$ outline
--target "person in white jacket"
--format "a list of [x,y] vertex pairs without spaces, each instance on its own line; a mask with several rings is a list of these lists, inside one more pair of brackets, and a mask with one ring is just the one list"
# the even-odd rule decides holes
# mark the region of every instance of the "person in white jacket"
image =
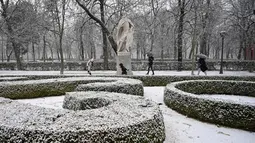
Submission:
[[93,65],[94,59],[92,57],[87,63],[87,70],[90,75],[92,75],[91,72],[90,72]]

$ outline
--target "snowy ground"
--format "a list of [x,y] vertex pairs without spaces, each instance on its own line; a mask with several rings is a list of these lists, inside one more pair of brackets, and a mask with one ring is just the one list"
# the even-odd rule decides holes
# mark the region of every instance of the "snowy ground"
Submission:
[[[4,70],[0,70],[0,75],[60,75],[60,71],[16,71]],[[219,74],[219,71],[207,71],[207,75],[210,76],[255,76],[255,72],[249,73],[251,72],[245,71],[224,71],[223,74]],[[155,75],[159,76],[162,75],[181,76],[189,76],[191,75],[191,71],[155,71]],[[116,73],[116,71],[92,71],[92,75],[115,75]],[[87,71],[64,71],[64,75],[88,75]],[[146,75],[147,71],[133,71],[133,74],[136,75]],[[204,72],[203,74],[201,71],[200,76],[204,76]],[[193,73],[197,74],[197,70]],[[150,75],[152,74],[150,71]],[[195,76],[197,76],[196,74]]]
[[[182,115],[167,107],[164,104],[160,106],[164,117],[164,121],[166,129],[166,138],[165,143],[254,143],[255,139],[255,132],[251,132],[235,129],[217,126],[212,124],[204,123],[188,117]],[[49,97],[33,99],[17,100],[24,103],[29,103],[38,106],[49,108],[62,109],[62,103],[64,99],[64,96],[57,97]],[[145,93],[144,96],[158,103],[163,103],[163,95],[164,87],[145,87],[144,89]]]
[[[164,87],[145,87],[144,89],[145,93],[144,96],[158,103],[163,103],[163,105],[160,105],[162,112],[164,116],[164,121],[166,129],[166,138],[165,143],[255,143],[255,132],[250,132],[236,129],[228,128],[206,123],[201,122],[191,118],[184,116],[165,106],[163,102],[163,95]],[[52,97],[38,98],[34,99],[18,100],[21,102],[27,103],[48,108],[62,109],[62,103],[64,99],[64,96],[57,97]],[[228,95],[229,96],[217,95],[212,96],[210,95],[202,95],[205,96],[210,96],[210,98],[215,98],[215,100],[226,100],[241,103],[254,105],[255,103],[254,98],[245,97]],[[58,71],[0,71],[0,75],[58,75],[61,73]],[[218,71],[208,71],[208,76],[255,76],[255,73],[250,73],[246,71],[224,71],[224,74],[220,75]],[[188,76],[191,75],[191,71],[180,71],[182,72],[174,71],[155,71],[155,75],[166,75],[179,76],[184,75]],[[115,75],[117,71],[92,71],[92,75]],[[65,71],[63,75],[88,75],[86,71]],[[133,75],[142,75],[146,76],[146,71],[133,71]],[[202,72],[200,76],[204,75]],[[195,70],[195,74],[197,73]]]

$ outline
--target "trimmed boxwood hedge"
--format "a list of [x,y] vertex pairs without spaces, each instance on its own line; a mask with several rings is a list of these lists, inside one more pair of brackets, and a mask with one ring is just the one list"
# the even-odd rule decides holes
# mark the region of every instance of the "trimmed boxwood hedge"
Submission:
[[235,81],[213,80],[194,80],[190,81],[185,81],[175,82],[167,85],[164,92],[164,101],[167,106],[183,114],[193,118],[199,119],[199,120],[231,127],[236,128],[252,131],[255,131],[255,107],[254,105],[234,103],[229,102],[225,102],[218,100],[208,98],[204,98],[201,96],[194,94],[234,94],[238,95],[255,97],[255,82],[241,81]]
[[[99,91],[103,91],[116,92],[130,94],[143,96],[143,85],[141,81],[135,79],[119,78],[115,78],[107,77],[109,78],[91,77],[71,77],[67,78],[46,79],[36,80],[13,81],[4,82],[0,82],[0,97],[15,99],[32,98],[48,96],[55,96],[62,95],[66,92],[74,91],[79,86],[77,85],[84,84],[83,86],[87,85],[89,87],[94,84],[94,88],[84,89],[83,87],[82,91],[86,91],[88,90],[93,91],[98,90],[97,85],[101,90]],[[117,83],[120,86],[116,86]],[[96,83],[99,82],[101,83]]]
[[[165,86],[170,83],[172,82],[188,80],[226,80],[245,81],[255,81],[255,76],[168,76],[170,75],[160,76],[156,75],[152,76],[139,75],[127,76],[121,76],[109,75],[105,76],[99,75],[101,76],[92,76],[93,77],[117,77],[137,79],[141,81],[142,81],[144,86]],[[8,75],[8,77],[26,77],[26,78],[22,80],[35,80],[42,79],[57,78],[76,77],[91,77],[91,76],[77,75],[18,75],[16,76],[12,75]],[[4,77],[5,76],[1,76],[0,74],[0,77]]]
[[78,97],[75,99],[94,98],[99,98],[97,97],[105,98],[112,101],[109,105],[100,108],[84,110],[80,110],[72,111],[74,110],[44,108],[37,106],[26,104],[0,97],[0,143],[9,142],[50,142],[77,143],[86,142],[91,143],[98,142],[102,143],[109,142],[130,142],[153,143],[162,143],[165,139],[165,131],[163,117],[158,105],[154,102],[150,100],[147,100],[140,96],[134,96],[121,93],[99,92],[91,92],[76,92],[68,93],[67,96],[71,96]]

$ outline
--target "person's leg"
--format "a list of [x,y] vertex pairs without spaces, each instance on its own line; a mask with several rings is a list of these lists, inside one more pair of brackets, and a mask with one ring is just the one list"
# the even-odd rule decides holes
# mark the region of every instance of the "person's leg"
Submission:
[[148,68],[147,75],[148,75],[151,67],[148,63]]
[[202,69],[198,68],[198,72],[197,75],[199,75],[201,70]]
[[91,75],[90,68],[88,65],[88,70],[87,68],[89,75]]
[[154,72],[153,65],[151,65],[152,75],[154,75]]
[[207,72],[205,71],[204,72],[204,73],[207,77]]

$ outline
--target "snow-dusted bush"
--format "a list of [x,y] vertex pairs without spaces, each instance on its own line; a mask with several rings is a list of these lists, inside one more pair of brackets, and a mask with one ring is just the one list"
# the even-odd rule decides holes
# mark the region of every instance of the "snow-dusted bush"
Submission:
[[[81,86],[86,86],[87,83],[89,87],[94,84],[93,88],[89,88],[89,90],[96,90],[113,92],[117,92],[130,94],[143,96],[143,85],[141,81],[135,79],[119,78],[113,78],[107,77],[109,78],[103,77],[105,78],[99,77],[71,77],[67,78],[46,79],[38,80],[30,80],[18,81],[0,82],[0,97],[4,97],[13,99],[30,98],[49,96],[53,96],[62,95],[66,92],[74,91],[79,84],[86,84]],[[77,90],[80,89],[80,85],[77,89]],[[96,83],[99,82],[101,83]],[[82,89],[85,90],[87,89]]]
[[96,93],[92,92],[67,92],[65,96],[63,104],[63,108],[73,110],[81,110],[94,109],[106,106],[112,103],[113,103],[113,98],[105,95],[104,92],[99,93],[101,92]]
[[84,110],[77,110],[77,111],[62,109],[64,110],[59,110],[30,105],[3,98],[0,98],[0,142],[78,142],[92,142],[90,143],[99,142],[138,142],[163,143],[165,136],[165,131],[162,113],[160,111],[159,106],[155,103],[140,96],[133,96],[120,93],[98,92],[73,92],[68,94],[68,96],[72,96],[78,100],[81,100],[93,98],[102,98],[110,101],[109,105],[94,109]]
[[[136,75],[132,76],[128,75],[122,76],[108,75],[102,76],[104,75],[100,75],[100,77],[106,78],[113,77],[117,77],[137,79],[141,81],[142,81],[144,86],[165,86],[170,83],[173,82],[187,80],[229,80],[248,81],[255,81],[255,76],[187,76],[176,76],[162,75],[146,76]],[[41,79],[58,78],[62,78],[73,77],[77,78],[80,77],[84,77],[84,74],[83,76],[79,75],[29,75],[19,76],[21,75],[13,76],[7,76],[9,77],[27,77],[22,80],[36,80]],[[0,77],[4,77],[5,76],[1,76],[0,74]],[[92,76],[95,77],[99,77],[97,76]]]
[[15,81],[24,80],[28,80],[28,78],[26,77],[11,77],[5,76],[7,77],[0,77],[0,82],[3,81]]
[[154,75],[156,76],[128,76],[128,78],[133,78],[141,80],[143,82],[144,86],[165,86],[170,83],[178,81],[193,80],[229,80],[246,81],[255,81],[255,76],[158,76]]
[[236,102],[218,100],[211,98],[204,98],[198,94],[234,94],[242,96],[250,96],[255,98],[255,82],[242,81],[206,80],[194,80],[192,81],[187,81],[175,82],[167,85],[165,89],[164,96],[164,101],[167,106],[185,115],[204,121],[231,127],[238,128],[246,130],[255,131],[255,106],[250,104],[243,104]]
[[130,94],[134,95],[138,95],[143,96],[143,85],[141,81],[135,80],[120,79],[110,82],[96,82],[85,84],[79,84],[75,90],[76,91],[103,91],[114,92]]
[[[22,64],[24,69],[29,70],[43,70],[47,71],[51,70],[51,71],[55,70],[56,71],[60,70],[60,62],[58,61],[53,61],[55,62],[49,61],[44,62],[40,61],[42,62],[25,62]],[[235,60],[233,61],[223,61],[223,69],[226,70],[232,70],[236,71],[245,70],[254,71],[255,69],[255,61],[241,61]],[[161,59],[155,59],[154,64],[154,69],[157,70],[176,70],[178,66],[178,62],[176,61],[166,60],[162,61]],[[86,61],[66,61],[64,66],[65,70],[71,70],[75,71],[80,70],[86,70]],[[135,71],[147,70],[148,62],[148,60],[138,60],[132,59],[132,70]],[[12,70],[16,69],[16,63],[14,62],[1,62],[0,65],[0,70]],[[210,61],[210,60],[206,62],[209,69],[210,70],[219,70],[220,62],[221,61]],[[104,62],[96,60],[94,63],[93,68],[95,70],[104,70]],[[187,60],[189,61],[184,60],[182,63],[183,65],[183,70],[191,70],[192,68],[192,61]],[[109,61],[108,64],[110,70],[116,70],[116,65],[115,61]]]

